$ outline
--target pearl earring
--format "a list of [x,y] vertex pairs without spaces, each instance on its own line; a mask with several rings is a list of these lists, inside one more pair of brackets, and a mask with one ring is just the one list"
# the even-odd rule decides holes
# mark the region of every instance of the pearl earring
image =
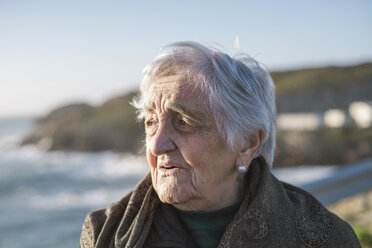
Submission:
[[238,164],[237,168],[240,174],[241,173],[242,174],[247,172],[248,170],[248,166],[247,166],[243,164],[239,165]]

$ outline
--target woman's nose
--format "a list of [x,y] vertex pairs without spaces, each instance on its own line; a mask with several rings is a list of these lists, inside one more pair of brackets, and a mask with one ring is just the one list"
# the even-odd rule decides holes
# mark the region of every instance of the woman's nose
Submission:
[[172,139],[172,128],[166,125],[159,125],[159,127],[156,132],[154,136],[151,137],[149,141],[151,146],[150,149],[152,154],[156,156],[157,156],[168,153],[176,149],[176,146]]

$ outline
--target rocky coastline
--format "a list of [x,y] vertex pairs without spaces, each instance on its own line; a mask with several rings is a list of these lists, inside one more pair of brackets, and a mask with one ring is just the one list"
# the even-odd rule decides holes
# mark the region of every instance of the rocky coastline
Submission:
[[[40,149],[49,150],[78,151],[101,151],[110,150],[120,152],[129,152],[137,154],[143,152],[144,137],[142,124],[137,122],[135,108],[129,104],[137,92],[132,92],[109,99],[100,106],[91,106],[85,103],[72,104],[55,109],[35,122],[31,133],[24,137],[22,144],[36,144]],[[347,106],[352,102],[357,100],[372,101],[372,62],[355,66],[314,68],[282,72],[273,72],[272,74],[276,87],[278,113],[289,113],[317,111],[325,111],[331,108],[336,108],[347,111]],[[280,166],[292,166],[300,164],[347,164],[363,158],[372,157],[372,128],[362,128],[349,127],[338,129],[323,129],[308,131],[284,131],[278,130],[278,141],[275,162]]]

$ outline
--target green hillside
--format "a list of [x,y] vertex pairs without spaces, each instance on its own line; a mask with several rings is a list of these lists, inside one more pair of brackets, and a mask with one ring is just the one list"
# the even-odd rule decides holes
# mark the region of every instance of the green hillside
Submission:
[[276,86],[277,104],[279,112],[318,112],[333,108],[347,109],[349,104],[354,101],[361,100],[372,100],[372,63],[367,63],[359,65],[346,67],[329,67],[305,69],[292,71],[280,72],[273,72],[272,75]]
[[74,104],[58,108],[36,122],[33,132],[23,140],[23,144],[34,143],[34,144],[45,145],[43,141],[47,140],[52,141],[45,148],[51,150],[84,151],[98,151],[107,150],[136,152],[141,149],[143,136],[143,130],[141,125],[135,121],[136,117],[134,108],[129,103],[136,93],[130,93],[110,99],[100,106],[94,107],[84,104]]
[[286,95],[314,89],[321,90],[338,87],[344,87],[350,84],[357,84],[372,83],[372,63],[367,63],[359,65],[347,67],[339,67],[331,66],[333,67],[314,68],[280,72],[272,72],[272,76],[276,85],[276,93],[278,97]]
[[[132,92],[110,99],[100,106],[94,107],[83,103],[64,106],[53,111],[36,122],[34,130],[23,140],[23,144],[33,143],[49,150],[82,151],[101,151],[106,150],[136,152],[143,150],[143,127],[136,121],[134,108],[129,103],[136,93]],[[276,85],[277,103],[279,112],[325,111],[330,108],[338,108],[347,109],[349,103],[358,100],[372,100],[372,63],[346,67],[330,67],[271,73]],[[348,163],[361,158],[371,156],[372,144],[371,129],[363,130],[361,129],[336,131],[319,130],[311,132],[278,132],[278,147],[276,155],[276,162],[282,166],[287,166],[299,164],[333,164]]]

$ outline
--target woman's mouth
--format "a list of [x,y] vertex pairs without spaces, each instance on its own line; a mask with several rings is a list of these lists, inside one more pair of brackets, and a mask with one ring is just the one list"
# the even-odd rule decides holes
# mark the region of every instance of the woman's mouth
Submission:
[[159,167],[159,171],[162,173],[172,173],[182,168],[181,167],[181,166],[177,164],[172,164],[174,163],[170,164],[170,163],[168,164],[160,165]]

